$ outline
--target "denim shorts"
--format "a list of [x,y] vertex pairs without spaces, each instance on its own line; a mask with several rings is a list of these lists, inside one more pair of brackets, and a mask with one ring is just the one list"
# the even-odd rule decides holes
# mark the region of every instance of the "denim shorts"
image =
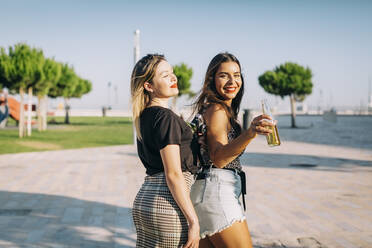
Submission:
[[197,179],[191,188],[191,199],[194,205],[194,207],[199,219],[201,238],[205,238],[206,235],[210,236],[223,230],[231,226],[234,222],[245,220],[245,214],[242,206],[239,200],[241,193],[241,180],[239,175],[237,172],[229,170],[216,168],[210,168],[206,173],[206,177],[203,179]]

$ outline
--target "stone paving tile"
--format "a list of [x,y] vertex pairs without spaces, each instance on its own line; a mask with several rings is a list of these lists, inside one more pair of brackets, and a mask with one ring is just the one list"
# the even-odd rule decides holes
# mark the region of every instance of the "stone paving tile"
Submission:
[[25,218],[23,217],[14,217],[7,223],[7,227],[10,229],[21,229],[25,222]]
[[41,240],[42,239],[45,232],[44,230],[35,230],[31,231],[28,235],[28,236],[26,240],[27,243],[35,243]]
[[43,219],[41,219],[37,217],[27,216],[29,217],[25,217],[25,220],[23,224],[22,225],[22,229],[29,230],[41,229],[45,227],[48,224],[49,220],[45,218]]
[[73,207],[69,207],[65,209],[65,212],[61,221],[63,223],[76,223],[80,222],[82,216],[84,211],[84,208]]
[[88,220],[88,224],[87,222],[88,225],[97,226],[103,226],[103,217],[101,216],[90,216]]

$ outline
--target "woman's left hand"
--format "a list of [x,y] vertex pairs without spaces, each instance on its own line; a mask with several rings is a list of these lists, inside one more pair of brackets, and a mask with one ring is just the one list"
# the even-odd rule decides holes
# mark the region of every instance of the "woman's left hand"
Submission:
[[256,134],[262,135],[266,135],[272,133],[272,129],[270,127],[274,126],[276,125],[276,121],[272,122],[267,120],[272,120],[272,118],[270,116],[266,115],[263,114],[258,116],[253,119],[249,128],[248,131],[252,133],[253,136],[256,136]]
[[191,224],[189,225],[188,236],[188,240],[184,247],[185,248],[197,248],[199,247],[200,233],[200,229],[199,224],[195,223],[196,224]]

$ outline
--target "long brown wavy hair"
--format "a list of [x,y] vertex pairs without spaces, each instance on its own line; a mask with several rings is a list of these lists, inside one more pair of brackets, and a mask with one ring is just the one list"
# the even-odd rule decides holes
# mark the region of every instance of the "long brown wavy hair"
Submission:
[[140,116],[143,110],[150,104],[151,100],[151,96],[144,88],[144,83],[149,82],[151,83],[158,65],[162,61],[166,60],[163,55],[155,54],[148,54],[139,60],[136,64],[133,70],[131,78],[131,96],[132,104],[133,118],[136,128],[137,136],[141,141],[142,137],[140,130]]
[[241,72],[241,66],[239,60],[233,55],[229,53],[225,52],[216,55],[211,61],[208,66],[204,81],[203,86],[196,101],[193,104],[193,112],[198,113],[202,112],[209,104],[218,104],[224,108],[233,127],[237,125],[237,119],[240,108],[241,101],[244,93],[244,79],[241,73],[241,87],[236,97],[232,100],[231,107],[225,103],[223,98],[219,94],[216,89],[215,82],[215,77],[218,70],[221,64],[227,62],[233,62],[237,63]]

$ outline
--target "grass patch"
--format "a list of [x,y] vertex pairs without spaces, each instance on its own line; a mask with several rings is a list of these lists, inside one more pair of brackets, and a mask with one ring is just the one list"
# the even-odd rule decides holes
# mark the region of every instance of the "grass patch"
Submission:
[[48,124],[48,131],[40,132],[33,128],[31,137],[18,138],[18,128],[14,126],[14,122],[10,121],[8,127],[4,129],[0,129],[0,154],[39,151],[52,150],[69,149],[89,147],[108,146],[112,145],[133,144],[133,134],[132,123],[129,118],[121,117],[70,117],[70,126],[63,123],[65,117],[53,117],[55,124]]

